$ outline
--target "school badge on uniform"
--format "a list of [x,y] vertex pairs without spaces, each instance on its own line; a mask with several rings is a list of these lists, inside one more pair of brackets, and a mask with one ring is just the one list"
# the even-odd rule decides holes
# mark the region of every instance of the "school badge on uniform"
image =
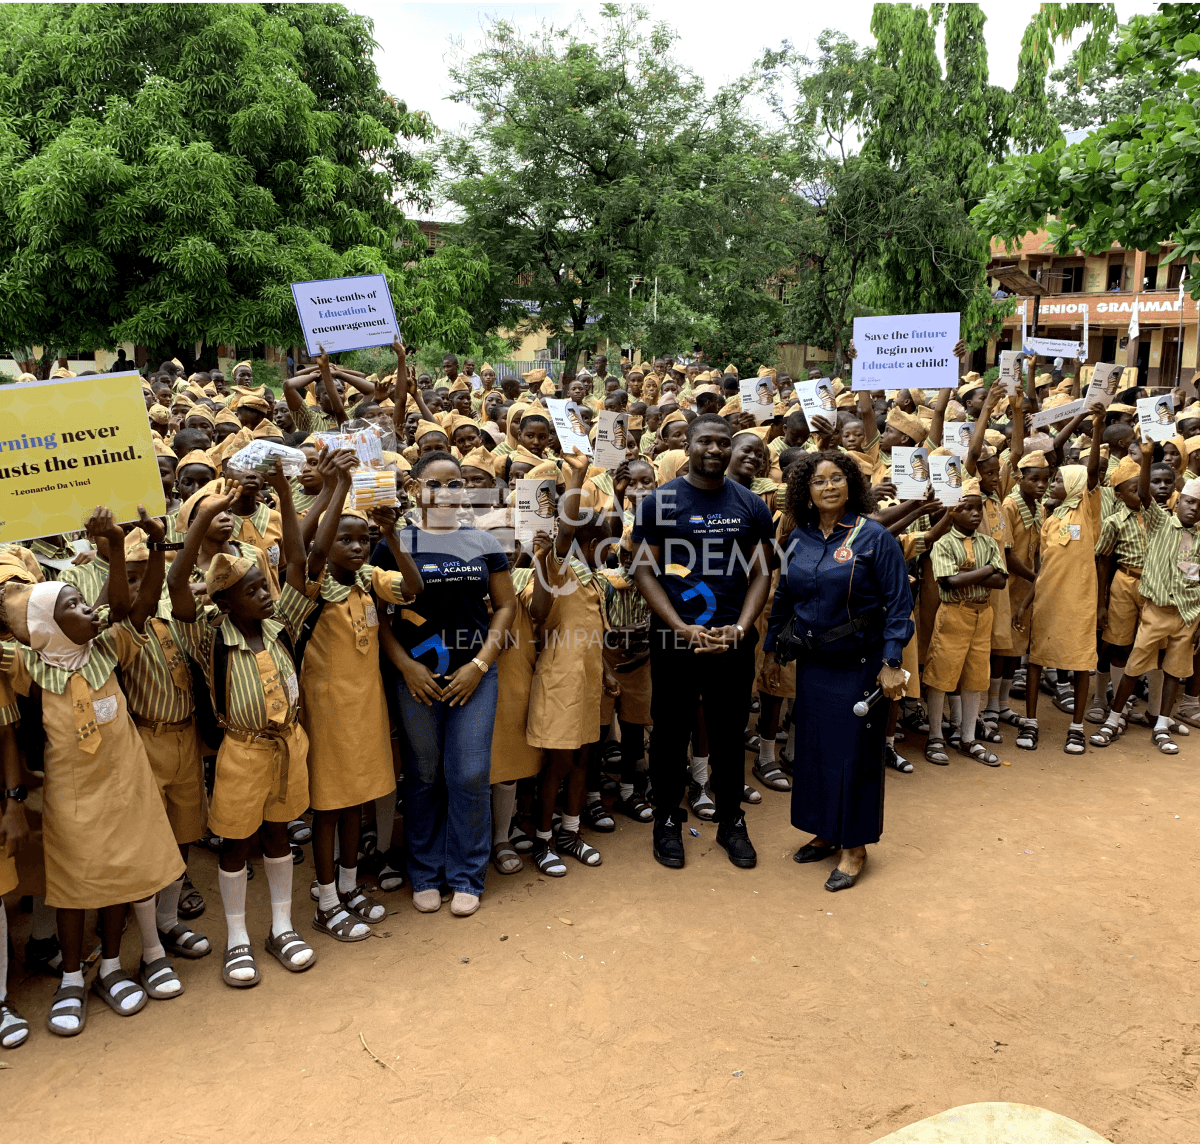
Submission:
[[853,553],[850,547],[844,545],[836,549],[833,555],[834,560],[839,563],[845,563],[850,561],[853,557]]

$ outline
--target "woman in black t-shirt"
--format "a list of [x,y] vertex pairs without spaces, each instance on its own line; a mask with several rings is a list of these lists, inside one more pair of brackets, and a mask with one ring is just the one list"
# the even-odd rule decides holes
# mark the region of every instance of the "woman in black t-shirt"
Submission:
[[[387,641],[387,652],[398,672],[397,705],[404,732],[402,747],[406,773],[406,827],[414,907],[425,913],[439,909],[443,883],[453,891],[451,912],[463,917],[477,910],[490,850],[490,781],[491,743],[497,697],[497,673],[493,668],[517,609],[506,556],[490,533],[459,525],[457,516],[466,486],[458,463],[449,453],[437,452],[422,456],[412,470],[410,491],[418,505],[418,523],[402,530],[402,541],[421,571],[426,590],[410,605],[389,608],[393,641]],[[389,569],[390,552],[381,544],[373,560]]]

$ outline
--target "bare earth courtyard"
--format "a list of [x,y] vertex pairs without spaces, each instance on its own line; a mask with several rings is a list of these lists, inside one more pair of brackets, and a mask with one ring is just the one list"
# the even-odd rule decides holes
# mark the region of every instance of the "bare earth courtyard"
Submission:
[[[264,954],[259,987],[238,993],[221,984],[216,957],[180,964],[187,993],[124,1022],[93,998],[86,1032],[75,1040],[51,1038],[42,1025],[52,986],[44,977],[15,986],[12,997],[35,1026],[29,1045],[0,1059],[0,1111],[7,1141],[328,1140],[577,1144],[631,1140],[864,1144],[949,1107],[988,1100],[1041,1105],[1083,1123],[1116,1144],[1172,1144],[1200,1139],[1200,1018],[1196,1010],[1196,825],[1200,818],[1196,731],[1174,759],[1153,752],[1141,727],[1110,749],[1071,759],[1059,751],[1067,717],[1049,709],[1038,754],[995,748],[1012,766],[991,770],[955,755],[948,770],[917,761],[914,775],[888,774],[886,828],[858,888],[835,895],[821,889],[829,863],[797,867],[787,796],[769,792],[747,815],[760,866],[739,872],[714,843],[715,826],[691,820],[686,869],[666,871],[650,858],[650,829],[623,821],[596,871],[572,864],[566,880],[490,874],[483,907],[472,919],[417,915],[405,890],[389,897],[388,937],[345,946],[316,937],[319,964],[294,977]],[[199,856],[193,875],[210,908],[196,924],[220,945],[224,937],[213,857]],[[259,949],[268,919],[261,862],[249,894],[251,936]],[[306,932],[311,861],[296,869],[296,922]],[[136,927],[131,927],[124,963],[136,966]],[[13,916],[19,950],[29,917]],[[902,745],[916,761],[922,740]]]

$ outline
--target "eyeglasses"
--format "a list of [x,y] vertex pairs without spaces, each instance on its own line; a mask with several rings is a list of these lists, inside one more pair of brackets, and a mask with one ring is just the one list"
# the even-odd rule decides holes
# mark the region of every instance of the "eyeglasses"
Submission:
[[424,488],[434,491],[444,488],[452,490],[461,490],[465,488],[466,484],[465,480],[460,479],[448,481],[444,484],[437,480],[429,479],[422,482]]
[[821,478],[813,478],[810,482],[810,489],[822,489],[828,486],[845,486],[847,482],[845,475],[839,472],[827,479]]

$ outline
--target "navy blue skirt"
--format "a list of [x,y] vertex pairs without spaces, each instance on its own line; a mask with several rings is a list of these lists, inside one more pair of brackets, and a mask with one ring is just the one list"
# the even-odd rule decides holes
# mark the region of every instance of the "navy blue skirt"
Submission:
[[882,834],[884,795],[884,749],[888,701],[882,697],[862,719],[853,713],[853,705],[877,689],[882,652],[868,650],[862,661],[856,656],[850,665],[841,657],[837,664],[798,659],[795,709],[796,731],[791,817],[792,825],[845,849],[878,842]]

